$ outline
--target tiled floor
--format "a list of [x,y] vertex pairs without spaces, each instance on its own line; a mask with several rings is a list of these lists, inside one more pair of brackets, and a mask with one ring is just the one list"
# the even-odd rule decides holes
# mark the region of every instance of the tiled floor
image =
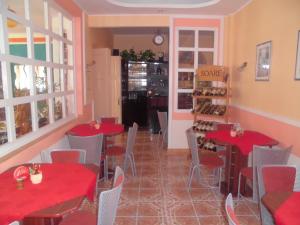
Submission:
[[[137,138],[134,152],[138,175],[133,177],[128,169],[126,173],[124,188],[122,192],[115,224],[120,225],[150,225],[154,224],[161,225],[175,224],[190,225],[219,225],[228,224],[225,217],[224,206],[224,196],[218,192],[218,188],[208,188],[193,182],[191,191],[187,191],[187,181],[190,159],[184,154],[169,154],[165,149],[159,148],[156,142],[157,135],[151,135],[147,132],[139,130]],[[238,218],[242,225],[256,225],[260,224],[257,205],[245,200],[238,203],[235,209]],[[100,191],[110,186],[110,182],[102,182],[100,185]],[[209,171],[204,171],[203,174],[207,182]],[[123,135],[124,138],[120,138],[125,144],[126,136]]]

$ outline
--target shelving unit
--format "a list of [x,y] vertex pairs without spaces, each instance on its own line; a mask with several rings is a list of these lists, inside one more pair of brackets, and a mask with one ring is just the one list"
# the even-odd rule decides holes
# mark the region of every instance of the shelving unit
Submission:
[[204,65],[197,69],[195,88],[193,94],[194,108],[192,112],[194,115],[194,119],[195,123],[198,119],[207,120],[215,120],[219,121],[228,122],[228,109],[230,94],[228,68],[221,66],[208,65]]

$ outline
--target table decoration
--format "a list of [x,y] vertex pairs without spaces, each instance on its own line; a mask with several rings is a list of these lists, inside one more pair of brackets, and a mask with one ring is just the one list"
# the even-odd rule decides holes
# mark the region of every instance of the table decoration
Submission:
[[33,184],[37,184],[41,183],[43,177],[42,173],[40,169],[40,165],[36,164],[33,164],[32,167],[29,168],[30,174],[30,179]]
[[14,171],[13,176],[14,178],[17,182],[17,189],[21,189],[20,190],[24,188],[24,180],[28,178],[29,176],[29,171],[28,167],[24,166],[21,166],[17,167]]

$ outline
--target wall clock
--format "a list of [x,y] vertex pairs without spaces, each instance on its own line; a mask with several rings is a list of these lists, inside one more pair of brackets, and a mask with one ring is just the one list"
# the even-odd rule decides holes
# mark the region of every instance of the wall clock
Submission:
[[153,43],[156,45],[160,45],[163,44],[164,40],[164,38],[162,34],[156,34],[153,39]]

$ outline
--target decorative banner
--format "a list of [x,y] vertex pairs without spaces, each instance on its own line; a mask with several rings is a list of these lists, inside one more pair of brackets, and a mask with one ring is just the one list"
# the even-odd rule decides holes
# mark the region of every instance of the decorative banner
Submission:
[[219,81],[226,82],[228,77],[228,70],[227,68],[223,66],[209,65],[203,65],[197,69],[197,75],[199,80],[204,81]]
[[13,173],[14,179],[18,180],[23,179],[23,180],[28,178],[29,176],[29,168],[25,166],[21,166],[17,167],[14,171],[14,175]]

